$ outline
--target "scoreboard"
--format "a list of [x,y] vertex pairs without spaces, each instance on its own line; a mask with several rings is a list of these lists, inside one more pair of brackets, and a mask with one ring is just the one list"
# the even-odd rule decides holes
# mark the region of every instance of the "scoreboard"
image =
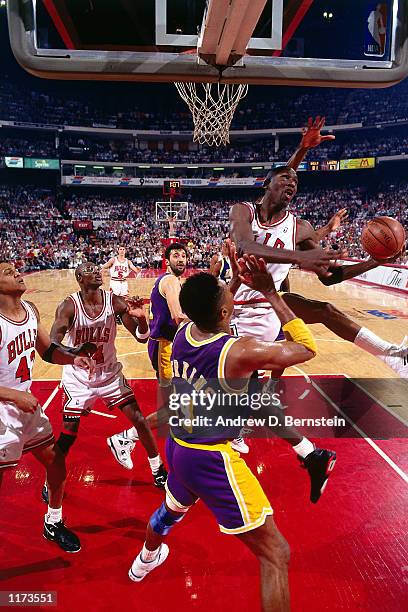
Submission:
[[172,197],[177,196],[181,194],[181,180],[177,179],[173,179],[175,180],[164,180],[163,185],[163,195],[165,196]]

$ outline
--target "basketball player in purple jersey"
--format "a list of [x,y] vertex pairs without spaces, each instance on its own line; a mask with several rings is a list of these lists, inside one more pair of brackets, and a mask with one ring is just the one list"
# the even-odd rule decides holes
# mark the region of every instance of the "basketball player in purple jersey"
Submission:
[[63,365],[70,364],[82,369],[87,379],[94,370],[93,360],[79,355],[92,352],[96,347],[90,344],[69,348],[51,341],[47,333],[40,323],[39,312],[33,303],[21,299],[26,289],[23,278],[11,263],[0,261],[0,486],[2,482],[4,469],[17,467],[23,453],[30,452],[45,467],[49,486],[49,503],[44,522],[44,537],[57,543],[64,551],[72,553],[78,552],[81,548],[79,538],[65,527],[62,516],[62,502],[66,476],[65,458],[59,444],[55,442],[51,425],[36,397],[31,394],[30,390],[36,350],[45,362]]
[[[150,336],[148,342],[148,353],[152,366],[156,373],[159,387],[159,399],[158,404],[165,406],[169,395],[172,375],[170,358],[172,347],[172,342],[179,324],[185,319],[180,307],[179,296],[181,285],[181,278],[185,271],[187,262],[187,250],[183,244],[175,242],[166,247],[165,256],[167,271],[156,279],[150,298]],[[132,463],[131,453],[138,439],[137,430],[133,427],[108,438],[114,444],[121,443],[122,447],[123,459],[128,464]],[[167,422],[168,416],[165,408],[161,413],[154,412],[146,418],[151,428],[156,429],[160,420]]]
[[[62,386],[64,393],[63,416],[63,429],[57,442],[66,456],[77,438],[81,416],[88,414],[97,400],[102,400],[109,409],[119,408],[137,430],[147,454],[155,486],[163,488],[167,474],[160,457],[156,443],[149,426],[142,414],[132,391],[122,373],[122,365],[117,358],[115,346],[116,330],[116,316],[120,316],[124,325],[138,342],[145,343],[149,335],[149,331],[145,313],[140,302],[136,300],[127,302],[112,293],[101,288],[102,282],[101,271],[98,265],[87,262],[76,268],[75,274],[80,290],[70,295],[58,306],[51,332],[51,336],[54,342],[61,342],[65,336],[68,345],[74,347],[86,339],[95,343],[97,348],[92,358],[95,364],[95,373],[90,381],[86,381],[77,368],[64,367],[62,378]],[[113,444],[107,442],[116,459],[123,465],[123,449],[121,443]],[[47,497],[46,487],[43,491],[43,499]]]
[[[200,498],[214,515],[223,533],[236,535],[258,558],[260,565],[262,610],[289,611],[288,565],[289,547],[272,518],[273,510],[257,479],[237,452],[232,449],[230,441],[234,434],[230,427],[222,424],[194,431],[190,421],[184,419],[182,409],[170,421],[172,436],[167,439],[166,448],[169,465],[169,474],[166,486],[166,499],[150,518],[143,548],[134,561],[129,571],[129,578],[139,581],[166,560],[169,550],[163,540],[175,523],[179,522]],[[189,277],[180,291],[180,305],[192,321],[180,327],[173,342],[172,363],[175,399],[189,387],[191,399],[195,391],[201,389],[207,398],[220,392],[239,397],[245,394],[254,368],[270,369],[283,368],[310,360],[316,353],[316,345],[310,331],[302,321],[296,318],[276,292],[271,275],[267,272],[264,261],[246,256],[245,269],[241,268],[246,283],[259,291],[275,310],[283,326],[287,341],[283,343],[265,343],[249,337],[236,338],[230,335],[230,322],[234,307],[232,294],[226,286],[209,274],[202,273]],[[212,414],[203,401],[195,405],[190,402],[188,411],[190,418],[203,418]],[[234,416],[242,416],[244,410],[237,404]]]

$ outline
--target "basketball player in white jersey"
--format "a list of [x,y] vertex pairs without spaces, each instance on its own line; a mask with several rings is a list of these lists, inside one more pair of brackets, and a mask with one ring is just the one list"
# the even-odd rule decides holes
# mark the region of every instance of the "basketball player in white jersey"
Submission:
[[[63,416],[63,430],[58,440],[66,455],[76,439],[82,414],[88,414],[97,400],[101,398],[109,409],[119,408],[137,430],[138,436],[147,453],[155,485],[163,489],[167,474],[160,457],[155,440],[149,427],[140,410],[132,390],[122,374],[122,365],[117,359],[115,346],[116,330],[116,316],[121,316],[124,325],[139,342],[145,343],[150,335],[145,313],[140,300],[134,299],[127,303],[121,298],[108,291],[101,289],[102,279],[99,266],[88,262],[78,267],[75,272],[76,279],[80,287],[80,291],[70,295],[58,306],[54,323],[50,335],[54,342],[61,342],[65,336],[67,345],[74,347],[83,342],[94,342],[97,348],[92,357],[95,364],[95,373],[89,382],[80,370],[74,366],[63,367],[62,386],[64,393]],[[119,439],[113,446],[108,439],[108,443],[114,456],[121,465],[130,469],[126,462],[128,456],[127,443]],[[46,497],[45,490],[42,497]]]
[[[68,348],[52,342],[41,324],[37,308],[31,303],[21,299],[26,289],[23,278],[11,263],[0,261],[0,486],[5,468],[13,468],[17,466],[23,453],[30,452],[46,468],[47,480],[49,488],[49,504],[44,523],[44,537],[57,543],[64,551],[74,553],[81,549],[79,538],[64,526],[62,515],[62,502],[66,476],[65,458],[59,447],[55,442],[51,425],[38,400],[30,391],[36,350],[45,362],[63,365],[69,364],[81,372],[86,381],[95,368],[92,360],[84,356],[80,356],[84,349],[80,344],[75,348]],[[96,347],[87,346],[90,350]]]
[[[240,252],[264,258],[278,291],[293,262],[302,265],[304,252],[320,251],[315,232],[308,221],[296,218],[288,209],[297,191],[297,174],[291,167],[283,166],[269,172],[264,184],[265,195],[257,205],[247,202],[233,205],[230,212],[230,234]],[[408,377],[408,347],[393,345],[381,339],[369,330],[358,325],[331,304],[308,299],[292,293],[284,293],[283,298],[293,312],[307,323],[321,323],[340,337],[354,343],[382,360],[402,377]],[[250,335],[267,342],[275,341],[280,329],[280,323],[273,309],[266,304],[262,295],[241,283],[235,294],[235,306],[232,324],[236,335]],[[354,265],[322,268],[323,274],[319,276],[322,283],[329,285],[350,279],[376,267],[379,263],[371,259]],[[313,443],[291,430],[290,436],[282,427],[283,437],[290,438],[294,449],[306,464],[315,451]]]
[[140,268],[137,268],[130,260],[125,257],[126,251],[125,247],[119,245],[118,250],[118,254],[102,266],[102,270],[110,270],[110,289],[114,295],[124,297],[129,295],[128,278],[131,270],[137,274],[140,272]]

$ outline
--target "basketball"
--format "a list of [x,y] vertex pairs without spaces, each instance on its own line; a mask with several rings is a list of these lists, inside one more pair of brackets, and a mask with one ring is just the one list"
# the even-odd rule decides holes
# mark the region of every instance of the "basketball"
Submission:
[[401,251],[405,244],[406,236],[403,226],[396,220],[390,217],[385,216],[381,216],[375,218],[367,223],[362,232],[361,243],[365,251],[372,257],[377,260],[381,260],[396,256]]

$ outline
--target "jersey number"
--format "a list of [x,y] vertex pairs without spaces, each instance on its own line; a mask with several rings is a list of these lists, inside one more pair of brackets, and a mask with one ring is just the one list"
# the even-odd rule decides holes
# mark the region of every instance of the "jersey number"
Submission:
[[92,358],[95,362],[97,365],[104,363],[103,345],[99,345],[97,348],[97,349],[93,355],[92,354]]
[[[19,378],[21,383],[25,382],[31,379],[31,372],[28,366],[27,357],[23,356],[21,359],[15,374],[15,379]],[[35,357],[35,350],[30,355],[31,362],[33,362]]]
[[[272,248],[284,248],[284,244],[283,241],[278,238],[277,238]],[[263,245],[267,245],[271,236],[271,234],[270,233],[266,233]]]

